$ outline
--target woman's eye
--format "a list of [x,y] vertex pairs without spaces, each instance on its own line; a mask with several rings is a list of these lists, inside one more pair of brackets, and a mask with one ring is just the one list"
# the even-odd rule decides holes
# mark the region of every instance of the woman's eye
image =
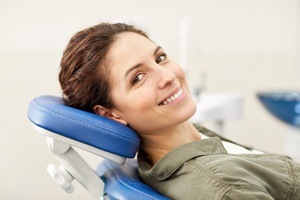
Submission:
[[166,53],[162,53],[164,54],[161,54],[157,57],[156,62],[159,63],[165,60],[166,60],[167,56]]
[[138,74],[138,75],[134,77],[132,81],[132,85],[133,85],[139,82],[144,76],[144,74]]

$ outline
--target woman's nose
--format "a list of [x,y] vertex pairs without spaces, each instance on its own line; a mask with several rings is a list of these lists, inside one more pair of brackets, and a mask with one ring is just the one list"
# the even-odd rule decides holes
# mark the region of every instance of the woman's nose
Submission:
[[170,84],[174,82],[176,78],[175,74],[171,71],[163,67],[160,67],[160,70],[157,71],[157,75],[159,79],[158,80],[158,84],[159,88],[163,88]]

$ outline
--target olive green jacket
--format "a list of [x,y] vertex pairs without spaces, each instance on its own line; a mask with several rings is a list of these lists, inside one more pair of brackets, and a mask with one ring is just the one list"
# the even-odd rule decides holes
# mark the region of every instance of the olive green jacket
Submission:
[[[166,155],[157,163],[153,166],[149,165],[142,153],[139,153],[138,159],[140,175],[145,182],[163,195],[172,199],[187,200],[201,199],[202,200],[227,200],[231,199],[236,200],[267,200],[276,199],[281,200],[294,199],[292,200],[300,199],[300,164],[294,162],[284,156],[272,154],[242,154],[236,155],[228,154],[223,146],[220,137],[212,137],[207,139],[197,141],[183,145],[173,150]],[[216,134],[204,128],[198,128],[204,134],[210,136],[216,136]]]

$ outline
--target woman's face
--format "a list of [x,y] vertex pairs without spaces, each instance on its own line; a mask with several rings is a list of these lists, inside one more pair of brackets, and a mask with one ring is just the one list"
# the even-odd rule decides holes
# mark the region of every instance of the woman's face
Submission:
[[118,34],[118,38],[108,53],[108,61],[111,67],[111,73],[109,79],[112,91],[112,99],[114,103],[114,107],[111,111],[139,133],[152,133],[176,125],[189,119],[196,112],[196,106],[191,97],[185,77],[184,72],[181,67],[169,58],[161,47],[157,45],[150,40],[138,34],[130,32]]

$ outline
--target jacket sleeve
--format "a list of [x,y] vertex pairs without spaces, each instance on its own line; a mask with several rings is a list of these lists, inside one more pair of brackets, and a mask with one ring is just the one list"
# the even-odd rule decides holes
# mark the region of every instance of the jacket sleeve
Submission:
[[225,193],[221,199],[224,200],[234,200],[239,199],[256,200],[274,200],[274,198],[268,194],[269,193],[263,191],[258,188],[254,187],[243,187],[239,188],[234,188],[229,190]]

